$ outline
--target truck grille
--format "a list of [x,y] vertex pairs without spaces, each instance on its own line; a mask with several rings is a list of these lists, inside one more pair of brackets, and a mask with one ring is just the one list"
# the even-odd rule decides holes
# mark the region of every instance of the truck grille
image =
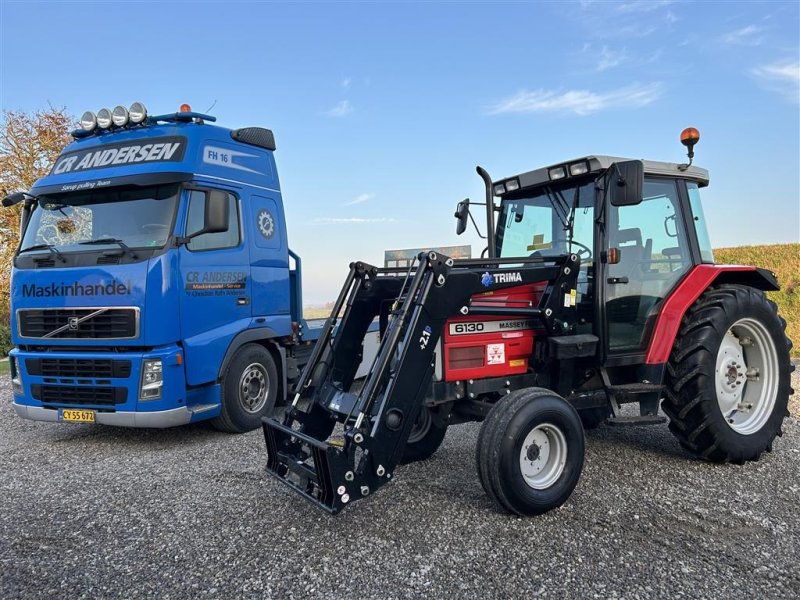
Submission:
[[116,378],[128,378],[131,373],[131,360],[120,360],[100,359],[96,360],[88,359],[44,358],[40,359],[26,359],[25,364],[28,375],[48,377],[105,379]]
[[125,403],[127,399],[127,389],[122,387],[115,388],[111,387],[69,386],[41,385],[35,384],[31,386],[32,397],[46,404],[112,406]]
[[139,309],[135,307],[117,308],[97,308],[23,309],[17,311],[19,335],[24,338],[53,339],[130,339],[138,336],[139,322]]

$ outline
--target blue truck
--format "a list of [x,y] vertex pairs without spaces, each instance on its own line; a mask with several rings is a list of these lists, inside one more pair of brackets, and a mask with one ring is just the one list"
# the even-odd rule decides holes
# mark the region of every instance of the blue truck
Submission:
[[151,117],[139,103],[84,114],[70,142],[49,172],[28,191],[8,195],[3,206],[21,205],[21,235],[12,270],[11,321],[13,348],[10,355],[14,408],[20,417],[37,421],[94,423],[135,427],[169,427],[210,419],[218,429],[239,432],[255,429],[297,379],[322,326],[302,319],[301,259],[289,249],[283,203],[274,156],[275,142],[272,131],[257,126],[232,130],[211,124],[216,118],[194,112],[185,104],[175,113]]

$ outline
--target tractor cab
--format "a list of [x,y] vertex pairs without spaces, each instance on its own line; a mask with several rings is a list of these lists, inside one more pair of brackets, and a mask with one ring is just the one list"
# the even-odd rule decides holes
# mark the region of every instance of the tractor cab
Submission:
[[[589,156],[577,160],[532,171],[493,184],[493,194],[500,198],[498,223],[494,237],[495,255],[502,258],[523,257],[547,257],[575,253],[582,259],[576,297],[581,329],[594,333],[605,342],[603,348],[607,356],[634,355],[645,352],[652,333],[653,317],[658,314],[658,306],[693,265],[714,261],[699,199],[699,188],[708,185],[708,173],[703,169],[656,161],[635,161],[609,156]],[[636,195],[625,197],[619,192],[633,187]]]

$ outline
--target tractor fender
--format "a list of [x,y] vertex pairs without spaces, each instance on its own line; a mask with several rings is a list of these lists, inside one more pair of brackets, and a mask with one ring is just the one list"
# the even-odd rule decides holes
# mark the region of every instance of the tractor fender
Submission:
[[274,351],[273,354],[276,360],[279,374],[281,389],[286,391],[287,379],[287,365],[285,348],[277,342],[278,334],[273,329],[266,327],[255,328],[247,329],[238,333],[231,341],[221,363],[218,374],[218,381],[221,381],[229,364],[236,352],[244,345],[248,343],[258,343]]
[[678,332],[682,318],[691,305],[713,284],[735,284],[746,285],[764,291],[776,291],[781,289],[773,272],[752,266],[703,264],[694,267],[668,296],[663,303],[657,318],[645,360],[646,364],[663,364],[667,362]]

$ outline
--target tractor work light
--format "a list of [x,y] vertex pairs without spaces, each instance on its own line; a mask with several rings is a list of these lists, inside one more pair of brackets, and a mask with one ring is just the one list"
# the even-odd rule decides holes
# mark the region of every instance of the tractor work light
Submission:
[[499,196],[505,193],[506,189],[505,184],[501,183],[493,186],[494,195]]
[[585,174],[589,172],[589,168],[588,163],[584,162],[581,162],[570,165],[569,168],[570,175],[575,176],[581,175]]
[[548,170],[548,176],[551,181],[558,180],[562,179],[566,177],[566,172],[565,167],[562,166],[554,168]]
[[191,106],[186,103],[184,103],[180,105],[179,112],[184,113],[192,112]]
[[113,123],[112,116],[112,112],[106,108],[102,108],[96,113],[97,124],[100,129],[106,129],[110,128]]
[[85,111],[80,119],[80,125],[83,130],[87,132],[93,131],[97,126],[97,119],[94,113],[90,111]]
[[142,123],[146,120],[147,116],[147,112],[145,107],[143,103],[139,102],[133,102],[128,110],[130,122],[134,124],[138,124]]
[[142,363],[142,373],[139,398],[142,400],[153,400],[161,398],[163,385],[163,371],[162,362],[159,358],[154,360],[144,360]]
[[506,191],[508,192],[512,192],[517,190],[520,189],[520,185],[518,180],[517,179],[513,179],[506,182],[505,183]]
[[113,110],[112,114],[112,118],[113,124],[117,127],[123,127],[128,124],[129,119],[129,115],[128,111],[124,106],[118,105]]

